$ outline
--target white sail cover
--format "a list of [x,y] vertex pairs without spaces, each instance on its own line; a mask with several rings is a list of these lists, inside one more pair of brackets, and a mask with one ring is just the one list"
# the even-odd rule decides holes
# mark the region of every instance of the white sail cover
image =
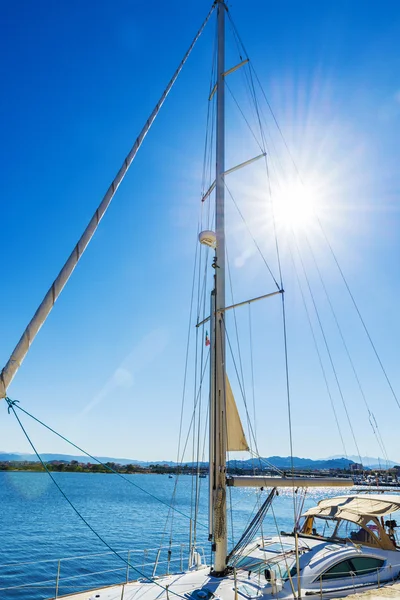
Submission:
[[226,377],[226,410],[227,432],[227,451],[247,451],[249,449],[239,414],[228,377]]

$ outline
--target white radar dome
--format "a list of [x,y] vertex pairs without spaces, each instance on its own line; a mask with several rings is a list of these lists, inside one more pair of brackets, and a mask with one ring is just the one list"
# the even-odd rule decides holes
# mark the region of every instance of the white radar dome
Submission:
[[216,248],[216,236],[215,232],[208,230],[204,231],[202,231],[199,235],[199,240],[201,244],[208,246],[212,248]]

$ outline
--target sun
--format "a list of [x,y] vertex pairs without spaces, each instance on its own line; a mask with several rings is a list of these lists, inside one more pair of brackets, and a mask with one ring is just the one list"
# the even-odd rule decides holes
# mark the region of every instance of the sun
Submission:
[[315,219],[315,211],[317,198],[314,186],[304,184],[301,182],[288,182],[281,184],[274,194],[274,207],[275,217],[278,225],[288,228],[297,229],[304,229],[309,227]]

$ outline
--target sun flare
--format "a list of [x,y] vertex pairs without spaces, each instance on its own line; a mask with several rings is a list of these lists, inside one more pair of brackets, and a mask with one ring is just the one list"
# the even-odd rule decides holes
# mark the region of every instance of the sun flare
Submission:
[[291,228],[306,228],[310,226],[315,217],[316,197],[315,190],[311,187],[300,182],[296,183],[289,183],[281,185],[279,189],[275,194],[274,207],[275,215],[278,225]]

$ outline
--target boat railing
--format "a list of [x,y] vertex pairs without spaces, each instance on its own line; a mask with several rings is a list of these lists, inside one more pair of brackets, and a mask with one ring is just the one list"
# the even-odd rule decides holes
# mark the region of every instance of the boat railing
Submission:
[[205,565],[205,555],[204,548],[198,547],[190,552],[187,544],[182,543],[165,546],[160,548],[117,550],[118,555],[123,558],[123,562],[113,551],[35,561],[29,561],[14,563],[0,564],[0,598],[7,597],[7,599],[27,598],[32,599],[56,598],[69,593],[76,593],[104,586],[122,584],[137,580],[145,580],[183,571],[191,567],[195,568],[199,563],[194,558],[194,552],[201,556],[201,563]]

